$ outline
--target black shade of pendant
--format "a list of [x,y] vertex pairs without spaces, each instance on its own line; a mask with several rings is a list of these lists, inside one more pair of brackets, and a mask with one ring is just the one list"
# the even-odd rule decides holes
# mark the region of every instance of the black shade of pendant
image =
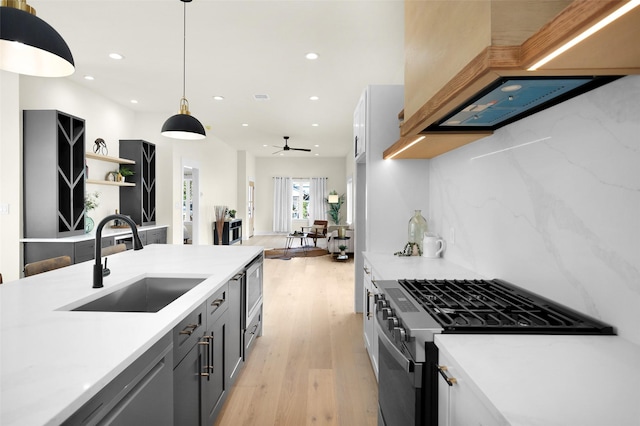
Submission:
[[194,117],[190,114],[188,102],[185,96],[186,78],[186,4],[192,0],[181,0],[183,3],[183,95],[180,101],[180,106],[179,113],[168,118],[162,126],[161,133],[164,136],[177,139],[190,140],[196,140],[205,138],[206,134],[203,125]]
[[[43,77],[63,77],[73,74],[75,67],[74,59],[67,44],[58,32],[52,27],[33,13],[9,6],[1,6],[0,11],[0,69],[20,74]],[[32,9],[24,3],[27,8]]]

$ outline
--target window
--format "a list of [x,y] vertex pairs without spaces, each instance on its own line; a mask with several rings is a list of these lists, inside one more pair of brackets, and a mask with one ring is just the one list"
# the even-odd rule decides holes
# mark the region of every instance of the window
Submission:
[[310,184],[309,180],[294,180],[293,185],[292,198],[293,196],[292,205],[292,219],[308,219],[309,215],[308,209],[309,205],[309,190]]
[[350,226],[353,222],[353,210],[354,206],[353,193],[353,179],[350,175],[347,180],[346,204],[346,208],[347,214],[346,223]]

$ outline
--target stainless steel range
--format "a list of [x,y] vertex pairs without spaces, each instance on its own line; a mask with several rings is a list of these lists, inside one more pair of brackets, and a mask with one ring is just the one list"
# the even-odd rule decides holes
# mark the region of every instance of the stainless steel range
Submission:
[[379,391],[380,425],[391,426],[425,425],[434,426],[438,424],[437,399],[438,352],[433,342],[435,333],[588,334],[614,334],[613,327],[501,280],[414,280],[405,279],[396,281],[376,281],[381,292],[376,303],[379,344]]

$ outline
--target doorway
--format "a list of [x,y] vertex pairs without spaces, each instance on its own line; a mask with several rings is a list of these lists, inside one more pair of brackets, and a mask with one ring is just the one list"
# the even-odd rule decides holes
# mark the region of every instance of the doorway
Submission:
[[199,169],[189,166],[183,166],[183,178],[182,187],[183,191],[182,198],[182,214],[183,236],[183,244],[192,244],[197,245],[199,241]]
[[248,198],[247,225],[246,229],[248,238],[254,237],[254,218],[255,208],[254,204],[255,196],[255,186],[254,181],[250,180],[248,188]]

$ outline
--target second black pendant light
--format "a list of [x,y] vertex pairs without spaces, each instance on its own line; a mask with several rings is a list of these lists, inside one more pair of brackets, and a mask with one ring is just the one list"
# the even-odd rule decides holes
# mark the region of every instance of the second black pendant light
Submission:
[[189,105],[185,96],[186,76],[186,4],[192,0],[179,0],[184,3],[183,8],[183,92],[180,104],[179,113],[168,118],[163,125],[161,131],[162,135],[170,138],[192,140],[202,139],[206,137],[205,129],[198,119],[192,116],[189,110]]

